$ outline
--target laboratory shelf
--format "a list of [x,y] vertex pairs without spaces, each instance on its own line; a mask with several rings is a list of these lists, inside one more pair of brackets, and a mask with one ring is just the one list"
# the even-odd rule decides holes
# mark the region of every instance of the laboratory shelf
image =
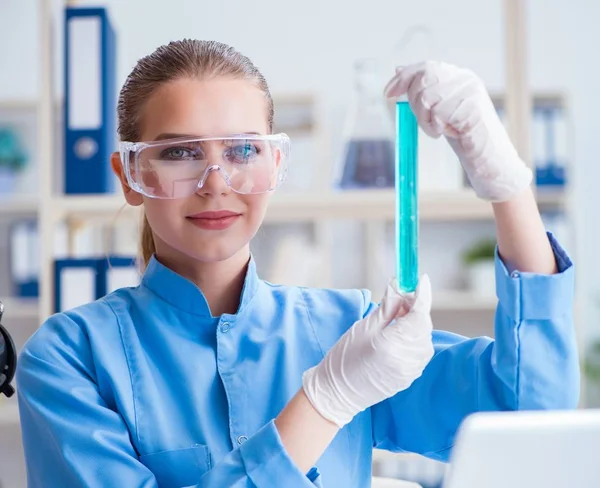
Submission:
[[432,294],[432,310],[439,311],[477,312],[495,311],[498,301],[497,296],[487,296],[464,290],[441,290]]
[[[313,221],[343,219],[358,220],[372,220],[387,221],[395,219],[395,190],[353,190],[352,191],[326,192],[319,194],[290,194],[282,193],[274,196],[267,214],[267,220],[274,221]],[[492,217],[491,207],[483,202],[479,202],[471,192],[451,192],[443,193],[420,194],[419,215],[421,220],[487,219]]]
[[[294,193],[278,192],[273,195],[266,217],[266,222],[311,222],[340,219],[389,221],[395,218],[395,190],[353,190],[351,191],[327,191],[320,193]],[[420,193],[419,214],[421,220],[439,221],[458,220],[487,220],[493,217],[491,205],[477,198],[472,191]],[[52,211],[55,221],[63,219],[115,218],[122,215],[133,216],[138,215],[138,209],[127,205],[121,194],[102,196],[64,196],[55,198]],[[538,200],[541,208],[561,208],[566,198],[562,191],[539,193]]]
[[35,110],[38,108],[38,104],[37,100],[33,99],[5,99],[0,101],[0,110],[20,110],[18,111],[27,110]]
[[129,206],[125,201],[123,196],[119,194],[108,194],[104,195],[70,195],[58,196],[53,199],[53,205],[51,209],[51,214],[55,222],[64,219],[86,219],[98,217],[105,218],[114,218],[123,210],[125,215],[133,215],[138,209],[135,207]]
[[[389,221],[395,219],[395,190],[358,190],[333,192],[333,191],[318,194],[304,194],[280,193],[274,195],[267,213],[267,221],[318,221],[338,219],[369,220],[378,220]],[[427,221],[470,220],[485,220],[493,218],[492,208],[490,204],[477,198],[471,190],[449,192],[422,192],[419,196],[419,219]],[[540,207],[561,208],[565,199],[563,192],[552,192],[540,196]]]
[[12,216],[35,215],[38,210],[38,202],[34,196],[5,196],[0,198],[0,216]]

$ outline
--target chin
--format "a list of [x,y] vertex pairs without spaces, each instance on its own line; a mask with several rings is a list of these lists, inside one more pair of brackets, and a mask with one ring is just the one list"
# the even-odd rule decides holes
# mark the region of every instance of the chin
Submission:
[[208,241],[203,240],[199,242],[188,241],[183,252],[192,258],[205,263],[212,263],[224,261],[234,256],[245,248],[246,243],[234,243],[225,239],[222,241],[219,239],[212,239]]

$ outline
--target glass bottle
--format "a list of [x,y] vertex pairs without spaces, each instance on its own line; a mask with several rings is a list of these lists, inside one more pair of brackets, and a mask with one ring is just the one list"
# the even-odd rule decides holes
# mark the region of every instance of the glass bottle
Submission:
[[343,189],[370,188],[393,188],[395,175],[394,134],[394,122],[390,114],[386,100],[383,93],[383,86],[378,71],[378,63],[372,59],[359,60],[355,65],[354,76],[354,99],[346,119],[340,165],[338,186]]

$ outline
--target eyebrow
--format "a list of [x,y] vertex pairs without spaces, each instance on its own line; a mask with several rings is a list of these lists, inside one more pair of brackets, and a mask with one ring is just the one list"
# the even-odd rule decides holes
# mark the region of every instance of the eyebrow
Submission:
[[[194,134],[188,134],[166,133],[162,133],[153,139],[153,141],[158,141],[171,139],[190,138],[202,138],[207,136],[205,136]],[[230,134],[222,136],[225,140],[228,137],[236,136],[251,135],[258,135],[258,136],[262,135],[261,133],[252,131],[248,131],[250,132],[245,132],[233,134]]]

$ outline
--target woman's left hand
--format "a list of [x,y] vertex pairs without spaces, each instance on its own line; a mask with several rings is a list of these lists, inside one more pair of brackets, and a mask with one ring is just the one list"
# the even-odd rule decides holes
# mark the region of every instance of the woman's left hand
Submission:
[[496,202],[509,201],[531,184],[532,172],[519,156],[499,118],[482,80],[471,71],[440,62],[428,61],[419,64],[398,68],[395,75],[386,86],[385,95],[390,98],[406,95],[419,124],[427,135],[436,138],[444,134],[457,155],[477,195],[482,199]]

